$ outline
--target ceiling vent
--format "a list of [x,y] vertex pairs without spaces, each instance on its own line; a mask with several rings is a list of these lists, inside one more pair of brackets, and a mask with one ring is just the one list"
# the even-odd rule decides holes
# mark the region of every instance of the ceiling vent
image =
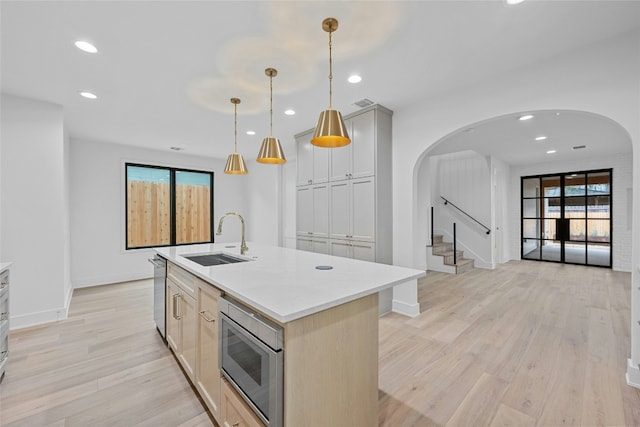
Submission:
[[361,100],[354,103],[354,105],[359,106],[357,107],[363,108],[374,104],[374,102],[372,100],[365,98]]
[[572,150],[577,150],[586,148],[586,145],[579,145],[578,146],[574,146],[573,145]]

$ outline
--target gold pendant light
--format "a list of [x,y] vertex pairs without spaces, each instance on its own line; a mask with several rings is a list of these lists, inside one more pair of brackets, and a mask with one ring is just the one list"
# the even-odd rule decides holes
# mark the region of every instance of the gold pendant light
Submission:
[[338,27],[338,21],[334,18],[326,18],[322,23],[323,30],[329,33],[329,109],[322,112],[319,117],[314,135],[310,142],[315,146],[331,148],[340,147],[347,145],[351,142],[342,117],[340,112],[332,109],[332,32],[336,31]]
[[243,175],[248,173],[243,157],[237,152],[237,105],[242,101],[237,98],[231,98],[230,101],[234,106],[234,153],[230,154],[227,160],[224,172],[226,174],[238,174]]
[[270,83],[270,136],[264,139],[257,158],[257,162],[268,164],[282,164],[286,162],[286,159],[282,147],[278,138],[273,137],[272,124],[272,117],[273,113],[272,104],[273,106],[272,97],[272,80],[277,74],[277,70],[273,68],[265,68],[265,74],[269,77]]

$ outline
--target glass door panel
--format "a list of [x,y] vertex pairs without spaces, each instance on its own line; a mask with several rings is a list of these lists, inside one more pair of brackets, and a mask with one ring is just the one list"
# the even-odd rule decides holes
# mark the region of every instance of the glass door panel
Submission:
[[601,170],[532,177],[523,177],[521,181],[522,206],[522,258],[587,265],[611,267],[611,170]]

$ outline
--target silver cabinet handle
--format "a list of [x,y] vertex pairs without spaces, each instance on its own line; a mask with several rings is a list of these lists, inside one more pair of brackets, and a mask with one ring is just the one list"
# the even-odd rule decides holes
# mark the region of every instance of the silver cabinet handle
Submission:
[[177,294],[174,294],[172,297],[173,300],[172,315],[174,319],[177,319],[177,314],[176,307],[177,303],[176,298],[177,298]]
[[208,318],[205,314],[205,313],[207,310],[206,309],[199,312],[200,316],[207,322],[211,323],[215,322],[216,319],[214,318]]
[[183,319],[181,313],[179,309],[180,307],[179,298],[183,298],[181,294],[174,294],[173,297],[173,315],[174,319],[179,320]]
[[177,294],[177,305],[176,303],[177,311],[177,315],[176,319],[179,320],[180,320],[183,318],[181,310],[181,306],[180,301],[183,297],[182,294]]

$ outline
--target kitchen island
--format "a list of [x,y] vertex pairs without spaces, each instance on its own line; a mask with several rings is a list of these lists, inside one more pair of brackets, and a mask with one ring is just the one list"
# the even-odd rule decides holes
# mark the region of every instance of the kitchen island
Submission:
[[[169,261],[169,272],[179,270],[196,278],[198,283],[204,283],[220,295],[228,296],[254,310],[260,315],[281,326],[284,332],[284,357],[283,426],[340,426],[344,425],[373,426],[378,424],[378,292],[423,276],[423,271],[258,244],[249,242],[249,251],[240,256],[240,244],[211,244],[156,248],[157,253]],[[224,265],[203,266],[187,258],[195,255],[222,252],[247,261]],[[220,424],[233,424],[233,420],[226,420],[225,402],[213,402],[210,409]],[[198,375],[195,371],[192,380],[198,389]],[[167,297],[168,305],[175,295],[168,292]],[[167,310],[168,323],[175,312]],[[196,350],[194,354],[206,357],[202,352]],[[223,382],[222,400],[225,395]],[[205,318],[214,316],[210,312]]]

